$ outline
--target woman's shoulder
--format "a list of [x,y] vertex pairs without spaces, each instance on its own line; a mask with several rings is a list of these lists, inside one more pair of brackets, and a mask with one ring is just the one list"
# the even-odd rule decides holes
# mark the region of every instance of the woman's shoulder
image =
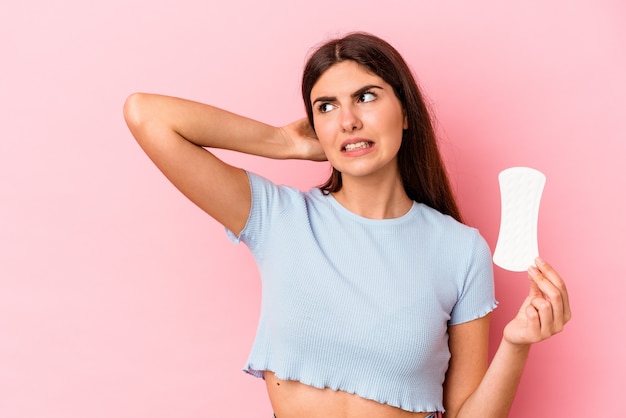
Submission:
[[457,220],[450,215],[444,214],[437,210],[425,204],[417,202],[417,206],[419,207],[419,212],[422,217],[426,220],[459,231],[470,231],[476,229],[472,227]]
[[444,214],[433,208],[427,205],[418,203],[419,210],[418,212],[422,222],[431,227],[435,230],[437,234],[453,239],[459,243],[464,242],[470,245],[482,245],[485,241],[480,232],[476,227],[460,222],[451,216]]
[[267,177],[250,171],[246,171],[253,193],[257,190],[266,194],[282,194],[290,196],[301,196],[307,193],[294,186],[287,185],[277,182],[271,180]]
[[273,181],[262,175],[246,171],[249,180],[252,197],[252,212],[259,212],[264,214],[271,213],[281,213],[287,210],[306,211],[307,207],[323,205],[326,197],[319,188],[314,187],[307,191],[305,191],[295,186],[282,184]]

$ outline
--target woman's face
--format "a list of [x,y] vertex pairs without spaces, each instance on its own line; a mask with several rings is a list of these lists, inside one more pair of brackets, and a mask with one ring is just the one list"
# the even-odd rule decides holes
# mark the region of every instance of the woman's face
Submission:
[[329,161],[341,174],[345,183],[347,176],[398,175],[396,157],[401,144],[403,129],[407,129],[407,123],[402,106],[390,85],[354,61],[344,61],[334,65],[324,72],[313,87],[310,98],[312,105],[315,131]]

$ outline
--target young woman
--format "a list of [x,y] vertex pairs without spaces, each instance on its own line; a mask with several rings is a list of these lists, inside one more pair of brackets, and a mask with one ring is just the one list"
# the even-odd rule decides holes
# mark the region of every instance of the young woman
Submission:
[[[571,315],[565,285],[555,270],[540,258],[529,269],[530,291],[518,314],[505,328],[502,341],[493,360],[488,364],[489,317],[495,305],[490,249],[475,229],[463,225],[440,156],[427,109],[408,66],[396,50],[383,40],[368,34],[355,33],[323,44],[309,59],[303,75],[302,92],[308,118],[278,128],[199,103],[159,95],[135,94],[128,98],[124,111],[129,128],[145,152],[180,191],[225,227],[234,242],[244,241],[255,257],[263,281],[262,308],[256,338],[245,371],[264,380],[277,418],[420,418],[440,416],[445,411],[446,417],[505,417],[508,413],[531,345],[561,331]],[[203,147],[221,148],[277,159],[328,160],[334,169],[327,183],[306,193],[270,181],[221,161]]]

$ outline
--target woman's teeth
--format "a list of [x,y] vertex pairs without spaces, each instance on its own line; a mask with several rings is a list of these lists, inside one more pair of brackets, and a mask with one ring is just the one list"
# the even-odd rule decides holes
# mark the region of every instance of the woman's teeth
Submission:
[[353,144],[348,144],[344,147],[345,151],[352,151],[352,150],[368,148],[370,147],[370,142],[364,141],[359,141],[361,142],[351,143]]

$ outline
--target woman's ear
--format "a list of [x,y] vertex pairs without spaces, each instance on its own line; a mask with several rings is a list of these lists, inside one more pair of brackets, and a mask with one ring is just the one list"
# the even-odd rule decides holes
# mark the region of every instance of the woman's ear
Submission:
[[408,119],[405,111],[403,108],[403,116],[404,114],[403,121],[403,129],[406,130],[408,129]]

